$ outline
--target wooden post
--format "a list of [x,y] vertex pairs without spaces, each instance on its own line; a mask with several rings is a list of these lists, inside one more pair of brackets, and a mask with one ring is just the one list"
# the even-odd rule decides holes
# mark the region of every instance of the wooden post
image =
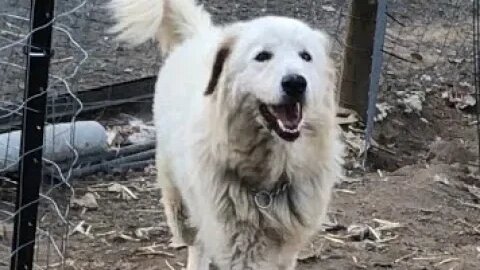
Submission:
[[372,58],[376,26],[377,4],[378,1],[372,0],[352,0],[351,3],[349,15],[350,20],[349,25],[348,32],[345,43],[344,60],[342,70],[341,83],[340,102],[341,106],[355,111],[365,120],[367,119],[368,101],[368,96],[370,85],[370,76],[372,65]]

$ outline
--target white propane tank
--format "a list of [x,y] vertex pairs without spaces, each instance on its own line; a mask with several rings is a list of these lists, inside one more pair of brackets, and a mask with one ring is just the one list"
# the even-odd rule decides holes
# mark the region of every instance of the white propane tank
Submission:
[[[80,121],[72,123],[64,123],[49,125],[46,126],[44,132],[44,140],[43,157],[54,162],[60,162],[68,159],[74,157],[72,147],[76,150],[79,156],[94,154],[106,151],[108,147],[107,140],[107,134],[105,128],[99,123],[95,121]],[[12,131],[12,132],[0,134],[0,172],[14,172],[18,170],[19,155],[21,138],[21,131]]]

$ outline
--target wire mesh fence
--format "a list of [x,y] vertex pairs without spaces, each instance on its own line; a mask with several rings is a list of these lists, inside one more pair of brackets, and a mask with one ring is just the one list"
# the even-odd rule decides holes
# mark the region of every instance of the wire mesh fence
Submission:
[[[425,4],[414,1],[403,1],[398,3],[394,1],[390,6],[391,23],[387,35],[387,43],[384,50],[387,55],[385,73],[387,82],[385,86],[394,85],[403,88],[407,96],[412,88],[424,87],[429,91],[439,90],[438,87],[449,82],[469,84],[472,80],[472,32],[471,19],[472,1],[443,1],[437,2],[435,7],[430,7]],[[407,77],[413,79],[406,82],[397,78]],[[382,91],[387,94],[398,94],[398,91]],[[398,83],[407,83],[405,84],[395,85],[394,79]],[[416,108],[405,108],[408,110]]]
[[[146,231],[156,231],[153,249],[168,240],[167,231],[158,201],[158,192],[149,181],[153,179],[154,134],[149,110],[155,76],[161,64],[160,55],[153,42],[134,48],[127,48],[116,42],[106,31],[111,24],[111,18],[102,0],[56,1],[53,23],[53,55],[50,66],[44,146],[44,169],[40,194],[34,269],[90,269],[94,267],[108,269],[128,252],[111,246],[118,241],[127,241],[126,249],[137,250]],[[471,19],[472,1],[403,1],[389,0],[388,5],[388,22],[384,48],[384,63],[375,118],[377,122],[371,151],[374,168],[390,170],[428,159],[429,144],[440,137],[460,139],[471,148],[476,148],[473,109],[476,105],[473,82],[473,47]],[[25,46],[30,34],[30,1],[0,0],[0,258],[0,269],[8,269],[11,257],[16,251],[11,252],[15,206],[20,144],[22,116],[25,106]],[[272,14],[298,18],[328,32],[334,40],[332,55],[340,72],[345,44],[346,28],[350,19],[348,0],[261,0],[205,0],[200,2],[213,14],[214,21],[222,23]],[[358,157],[364,152],[364,126],[360,121],[347,119],[344,135],[353,161],[346,165],[349,172],[361,167]],[[128,208],[131,199],[137,200],[141,192],[147,193],[140,212]],[[96,216],[85,217],[87,211],[99,208],[98,201],[103,201],[108,211],[99,211]],[[133,258],[131,264],[139,263]]]
[[[0,43],[0,58],[1,64],[0,89],[0,110],[2,115],[0,121],[7,124],[2,126],[2,131],[7,134],[19,128],[19,125],[13,125],[14,119],[21,117],[21,110],[17,110],[14,104],[18,104],[22,102],[22,97],[21,93],[24,86],[24,81],[25,75],[23,70],[26,64],[21,46],[13,46],[12,44],[22,38],[22,33],[27,33],[29,25],[27,21],[17,21],[17,16],[21,18],[28,17],[29,11],[28,6],[19,5],[14,14],[3,14],[3,9],[4,3],[2,3],[2,7]],[[10,262],[9,257],[13,232],[13,213],[15,213],[16,181],[13,179],[2,174],[0,182],[0,241],[0,269],[8,269]],[[0,147],[2,154],[0,170],[10,166],[15,161],[9,159],[9,152],[19,153],[19,145],[15,146],[8,146],[13,138],[9,135],[3,133],[1,138]],[[9,1],[4,4],[10,5],[14,5],[14,1]],[[13,75],[8,76],[4,76],[9,73]]]
[[398,167],[416,162],[426,156],[432,141],[453,138],[460,140],[471,149],[477,149],[476,135],[474,130],[475,110],[476,104],[473,83],[473,68],[472,17],[473,1],[436,1],[431,3],[416,1],[389,1],[389,22],[385,39],[383,76],[378,105],[378,120],[390,114],[387,120],[379,124],[375,132],[376,138],[382,141],[382,145],[394,145],[390,150],[402,155],[397,164],[390,164],[386,166]]

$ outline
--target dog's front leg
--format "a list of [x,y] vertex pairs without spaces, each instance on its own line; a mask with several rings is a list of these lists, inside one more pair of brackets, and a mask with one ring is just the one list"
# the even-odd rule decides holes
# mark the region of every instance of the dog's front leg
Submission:
[[177,189],[173,187],[164,188],[162,190],[162,201],[164,208],[167,220],[168,225],[172,234],[172,238],[170,243],[170,247],[175,248],[187,247],[183,234],[185,225],[185,219],[183,216],[183,209],[182,200],[180,195]]
[[188,246],[188,251],[187,270],[209,270],[210,260],[206,255],[203,247],[198,241],[192,246]]
[[157,181],[161,188],[162,192],[162,197],[161,201],[163,205],[168,225],[172,234],[172,238],[170,243],[170,247],[175,248],[181,248],[189,245],[193,245],[193,240],[195,237],[195,230],[189,226],[186,210],[181,195],[172,178],[170,171],[170,165],[167,158],[163,157],[161,152],[158,150],[156,163],[157,167]]

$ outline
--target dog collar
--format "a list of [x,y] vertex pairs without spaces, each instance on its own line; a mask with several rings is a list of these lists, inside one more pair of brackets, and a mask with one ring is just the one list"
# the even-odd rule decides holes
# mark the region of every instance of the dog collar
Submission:
[[264,209],[269,208],[272,203],[273,198],[271,193],[267,191],[259,191],[261,192],[257,192],[254,196],[254,200],[257,207]]
[[290,182],[288,178],[285,173],[283,173],[279,180],[281,180],[270,190],[262,190],[255,192],[254,193],[254,201],[258,208],[265,209],[269,208],[272,204],[275,198],[286,191],[290,184]]

